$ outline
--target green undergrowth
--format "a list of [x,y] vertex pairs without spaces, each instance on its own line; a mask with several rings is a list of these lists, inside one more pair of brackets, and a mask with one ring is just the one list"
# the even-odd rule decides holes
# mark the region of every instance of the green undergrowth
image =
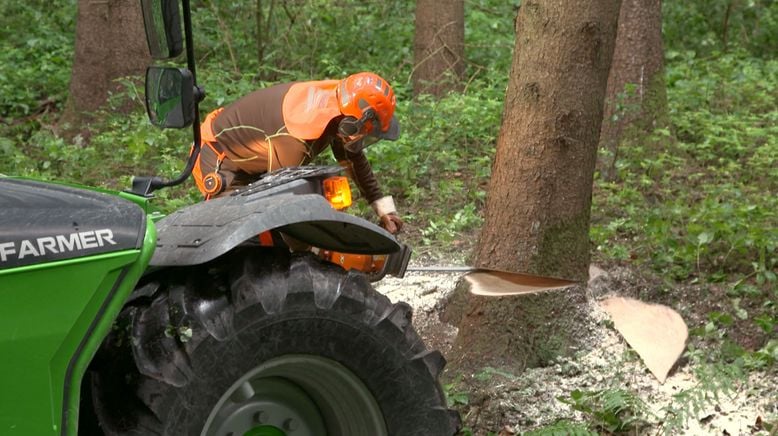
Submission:
[[732,294],[760,293],[755,288],[775,293],[778,235],[778,143],[778,61],[750,58],[742,54],[719,55],[715,58],[699,59],[688,53],[670,53],[667,71],[670,128],[656,130],[650,136],[626,141],[621,146],[623,157],[617,164],[620,180],[612,183],[597,181],[591,235],[601,258],[645,265],[673,280],[691,282],[722,283],[729,287]]
[[[24,2],[0,1],[0,120],[5,123],[19,124],[28,121],[33,121],[29,117],[48,111],[55,111],[60,108],[67,93],[73,53],[73,43],[75,35],[75,0],[33,0]],[[0,131],[0,141],[6,136],[5,132]],[[6,138],[5,148],[9,146]],[[0,142],[0,151],[4,146]]]
[[[756,371],[773,373],[778,355],[776,338],[778,287],[775,273],[778,266],[778,110],[778,60],[761,59],[744,52],[716,53],[701,58],[693,52],[669,52],[666,73],[670,125],[645,135],[627,136],[620,146],[617,182],[596,181],[590,235],[596,249],[594,259],[607,265],[622,264],[653,270],[665,283],[669,299],[675,308],[682,307],[691,334],[683,357],[693,371],[697,385],[677,392],[658,414],[645,413],[623,401],[624,411],[600,399],[606,395],[618,398],[617,390],[572,393],[562,401],[584,413],[588,430],[621,434],[638,434],[641,428],[624,419],[637,419],[666,434],[682,434],[686,425],[721,399],[747,387],[750,374]],[[767,417],[764,429],[774,428],[774,418]],[[702,289],[699,293],[687,294],[677,289]]]

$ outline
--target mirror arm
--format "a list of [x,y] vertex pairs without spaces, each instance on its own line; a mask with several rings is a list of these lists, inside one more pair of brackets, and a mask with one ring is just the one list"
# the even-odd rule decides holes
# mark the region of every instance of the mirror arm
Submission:
[[201,149],[200,117],[199,108],[199,103],[205,98],[205,92],[203,88],[197,85],[192,30],[190,0],[182,0],[183,5],[184,23],[187,64],[188,68],[192,75],[194,86],[194,112],[193,133],[194,139],[192,148],[186,166],[180,175],[173,180],[167,181],[159,177],[133,177],[132,182],[132,188],[129,192],[146,197],[149,197],[153,191],[165,187],[174,186],[183,183],[191,174]]
[[194,50],[192,25],[190,4],[190,0],[183,0],[184,25],[187,62],[188,68],[192,75],[194,87],[194,97],[193,147],[188,160],[187,165],[184,171],[176,180],[181,179],[177,184],[182,182],[189,177],[194,166],[195,161],[200,154],[201,142],[199,103],[204,99],[205,95],[203,88],[197,86],[197,80]]

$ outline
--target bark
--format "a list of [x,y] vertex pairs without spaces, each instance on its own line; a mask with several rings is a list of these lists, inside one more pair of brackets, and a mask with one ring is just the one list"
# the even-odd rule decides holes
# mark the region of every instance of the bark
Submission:
[[412,76],[414,95],[425,93],[440,97],[453,90],[460,89],[465,70],[464,55],[464,0],[451,0],[444,2],[433,0],[417,0],[415,17],[414,56],[414,69]]
[[[592,0],[577,2],[562,0],[530,0],[522,3],[516,23],[516,45],[485,213],[485,221],[475,255],[475,266],[585,281],[588,273],[589,247],[588,231],[593,177],[606,84],[613,51],[620,0]],[[551,292],[528,297],[489,298],[468,296],[467,310],[460,319],[453,366],[463,368],[496,365],[517,368],[545,363],[552,356],[569,352],[579,343],[586,299],[580,286],[572,291]]]
[[604,179],[613,181],[616,177],[615,165],[618,157],[618,144],[630,134],[642,134],[667,123],[667,109],[666,92],[663,74],[663,47],[661,29],[661,0],[623,0],[620,13],[618,31],[606,94],[604,117],[600,134],[600,147],[605,153],[599,167]]
[[150,60],[144,32],[140,3],[136,0],[79,0],[75,44],[75,53],[70,84],[70,91],[61,124],[70,124],[73,129],[86,131],[84,124],[91,120],[91,113],[100,108],[111,93],[119,89],[116,79],[128,76],[142,76]]

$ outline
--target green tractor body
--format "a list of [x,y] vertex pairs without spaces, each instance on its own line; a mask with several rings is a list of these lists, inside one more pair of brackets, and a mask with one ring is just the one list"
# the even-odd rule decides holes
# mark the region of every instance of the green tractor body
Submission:
[[0,229],[0,375],[0,434],[34,435],[61,434],[64,426],[70,426],[71,434],[75,434],[76,422],[68,417],[77,417],[81,376],[129,294],[139,280],[152,256],[156,240],[155,227],[143,209],[147,199],[127,194],[113,194],[60,185],[46,184],[20,179],[0,179],[0,203],[2,207]]

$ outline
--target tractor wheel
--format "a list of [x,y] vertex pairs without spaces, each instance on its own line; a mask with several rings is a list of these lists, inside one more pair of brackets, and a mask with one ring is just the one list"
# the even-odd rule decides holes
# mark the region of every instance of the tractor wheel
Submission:
[[310,255],[291,255],[277,250],[243,249],[220,261],[203,266],[169,272],[139,289],[124,309],[90,367],[91,398],[99,424],[105,434],[242,436],[313,435],[361,436],[400,435],[454,435],[459,427],[459,415],[448,409],[437,377],[446,362],[439,352],[427,350],[411,324],[411,308],[405,303],[394,304],[373,289],[361,273],[348,273],[335,265],[324,263]]

